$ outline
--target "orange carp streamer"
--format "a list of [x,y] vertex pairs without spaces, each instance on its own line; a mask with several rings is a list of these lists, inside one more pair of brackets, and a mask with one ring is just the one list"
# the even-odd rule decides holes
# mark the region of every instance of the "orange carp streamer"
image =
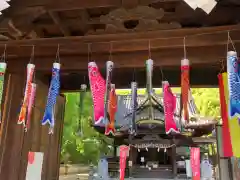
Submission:
[[115,90],[115,85],[113,84],[111,84],[111,90],[109,95],[108,110],[109,118],[109,122],[107,126],[106,127],[105,131],[105,135],[109,135],[111,133],[114,135],[116,131],[115,128],[115,115],[117,111],[117,96]]
[[181,62],[181,92],[183,108],[183,114],[184,120],[185,122],[189,122],[189,116],[188,105],[189,89],[190,89],[189,82],[189,60],[187,59],[183,59]]

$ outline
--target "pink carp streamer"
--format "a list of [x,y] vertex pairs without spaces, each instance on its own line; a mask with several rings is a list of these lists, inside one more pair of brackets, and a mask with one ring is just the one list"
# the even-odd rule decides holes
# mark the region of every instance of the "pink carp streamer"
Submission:
[[176,123],[174,119],[174,114],[176,107],[176,97],[172,92],[169,83],[166,81],[164,81],[163,84],[163,95],[164,105],[165,123],[165,128],[166,134],[173,133],[179,133],[179,131],[177,127]]
[[106,87],[106,83],[102,76],[101,75],[97,66],[95,62],[90,62],[88,65],[88,70],[90,85],[93,100],[94,112],[94,118],[95,124],[100,124],[104,119],[104,102]]
[[130,148],[128,147],[130,146],[122,145],[120,147],[120,155],[119,164],[120,162],[119,166],[120,170],[119,180],[123,180],[125,179],[125,175],[126,163],[127,157],[129,153]]
[[29,100],[28,109],[27,116],[26,131],[30,129],[30,124],[32,112],[34,105],[35,98],[36,92],[36,86],[38,86],[34,83],[32,83],[31,86],[31,92]]
[[33,77],[35,69],[35,65],[33,64],[28,64],[27,67],[27,78],[25,90],[24,97],[20,112],[18,120],[18,124],[23,124],[24,128],[26,126],[27,110],[29,104],[29,100],[31,95],[31,92]]
[[190,159],[192,171],[192,180],[200,180],[200,148],[196,147],[191,147],[190,152]]

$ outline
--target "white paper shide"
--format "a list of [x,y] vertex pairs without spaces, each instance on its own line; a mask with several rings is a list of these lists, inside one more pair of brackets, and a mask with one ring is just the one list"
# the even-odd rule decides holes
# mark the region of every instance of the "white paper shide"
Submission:
[[217,4],[216,0],[184,0],[192,9],[196,10],[198,8],[202,9],[205,13],[209,14],[213,9],[216,5]]
[[10,7],[10,6],[7,2],[11,1],[9,0],[0,0],[0,15],[2,14],[1,10],[2,11]]

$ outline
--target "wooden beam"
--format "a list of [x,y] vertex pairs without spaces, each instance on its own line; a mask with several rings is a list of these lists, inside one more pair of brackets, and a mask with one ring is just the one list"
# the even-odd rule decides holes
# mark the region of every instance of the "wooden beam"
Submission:
[[63,24],[59,16],[58,12],[56,12],[48,11],[48,13],[54,22],[58,27],[61,32],[62,32],[64,36],[71,36],[71,32],[69,30],[65,25],[66,24]]
[[121,0],[99,0],[83,1],[69,0],[66,4],[66,1],[65,0],[61,0],[57,3],[54,1],[48,5],[47,4],[47,8],[53,11],[59,11],[70,10],[83,9],[87,9],[103,7],[120,7],[121,5]]
[[[220,69],[221,60],[225,59],[226,55],[226,46],[221,46],[217,48],[214,46],[212,47],[202,47],[188,48],[187,53],[187,57],[191,62],[191,66],[194,67],[204,66],[217,67]],[[96,61],[100,68],[105,68],[105,63],[109,58],[109,54],[102,54],[94,53],[89,60],[87,55],[62,55],[60,51],[60,54],[63,71],[86,70],[87,68],[88,61],[92,61]],[[137,68],[145,68],[145,62],[149,57],[148,51],[140,51],[138,52],[132,52],[118,53],[112,54],[112,60],[115,64],[115,68],[128,68],[132,69]],[[180,66],[180,61],[183,57],[183,48],[178,48],[176,49],[164,49],[156,51],[151,51],[151,57],[154,61],[154,67],[169,67]],[[23,57],[7,57],[8,63],[8,71],[24,71],[25,67],[29,60],[31,52],[32,47],[30,45],[28,48],[28,53]],[[55,54],[51,56],[35,56],[34,61],[38,70],[41,71],[49,71],[55,58],[57,48],[55,50]],[[12,49],[7,48],[7,54],[11,56],[10,51]],[[239,44],[236,48],[240,48]],[[18,49],[21,51],[21,48]]]
[[[239,44],[240,40],[239,34],[240,28],[239,24],[234,26],[213,27],[209,28],[199,28],[185,29],[173,30],[155,31],[143,33],[127,33],[119,34],[97,35],[92,35],[80,37],[47,38],[30,40],[12,41],[8,41],[7,44],[10,55],[22,57],[28,57],[28,53],[32,45],[35,45],[36,49],[35,56],[55,56],[57,46],[60,45],[60,49],[61,55],[73,55],[88,54],[88,44],[86,43],[91,43],[91,52],[99,54],[105,53],[109,53],[110,49],[110,41],[112,45],[112,52],[115,53],[125,52],[148,51],[149,45],[148,47],[149,39],[151,39],[151,50],[170,49],[168,52],[178,48],[181,52],[183,48],[183,39],[186,35],[186,46],[188,49],[192,47],[196,47],[207,46],[207,47],[216,46],[216,47],[225,46],[227,42],[227,31],[235,30],[229,33],[233,41],[237,44]],[[0,42],[0,52],[4,49],[5,42]]]
[[[80,9],[92,8],[107,7],[120,7],[122,6],[122,2],[121,0],[94,0],[88,1],[64,0],[59,0],[56,4],[56,1],[54,0],[23,0],[20,2],[21,1],[16,1],[12,2],[12,6],[19,8],[26,7],[40,6],[44,6],[48,8],[48,10],[57,11],[69,10]],[[167,2],[177,2],[181,0],[138,0],[138,1],[138,4],[143,5],[148,5],[155,2],[162,2],[166,3]],[[130,1],[131,4],[136,4],[136,2],[133,3]],[[128,2],[127,2],[128,4],[130,3]],[[123,3],[123,4],[127,4],[125,3]],[[137,0],[133,0],[136,1],[137,1]]]
[[[129,43],[125,42],[114,43],[112,46],[112,52],[114,56],[118,56],[118,54],[123,53],[142,52],[139,54],[148,54],[148,41],[134,41]],[[157,51],[163,55],[171,54],[172,51],[176,51],[180,53],[179,54],[183,52],[183,43],[182,37],[179,41],[173,42],[171,45],[171,40],[166,41],[166,40],[160,41],[162,40],[151,42],[151,53]],[[88,44],[60,44],[60,52],[61,56],[82,56],[87,55],[88,51]],[[4,47],[4,43],[6,43],[8,48],[8,55],[11,57],[21,58],[28,57],[32,45],[23,45],[15,46],[17,45],[8,44],[9,41],[5,42],[0,42],[0,51],[3,51]],[[193,43],[188,42],[186,45],[187,49],[187,53],[191,52],[198,49],[200,47],[204,49],[210,48],[214,50],[219,49],[223,50],[227,43],[227,40],[218,42],[219,41],[212,41],[211,44],[206,42],[202,40],[203,41],[192,41]],[[44,46],[32,43],[35,45],[35,57],[44,57],[55,56],[57,47],[59,45],[50,45],[46,44]],[[90,46],[91,50],[90,54],[98,54],[100,55],[105,54],[109,54],[110,50],[110,43],[106,42],[107,43],[94,43]],[[234,40],[236,46],[240,46],[240,40]],[[222,52],[218,53],[218,55]]]
[[122,0],[122,6],[128,9],[133,8],[137,6],[138,6],[139,2],[139,0],[130,0],[132,1],[126,0]]
[[182,0],[139,0],[139,4],[144,5],[148,5],[154,3],[161,2],[166,3],[179,2]]
[[194,142],[199,143],[216,143],[216,138],[214,137],[194,137],[193,140]]
[[[205,34],[214,35],[214,33],[222,31],[225,31],[225,34],[227,31],[236,30],[234,31],[240,30],[240,25],[233,25],[229,26],[218,26],[214,27],[194,28],[185,28],[174,30],[165,30],[155,31],[141,32],[127,33],[115,34],[97,35],[93,35],[76,37],[52,38],[48,38],[36,40],[14,41],[9,42],[8,44],[25,45],[34,43],[35,44],[43,45],[46,44],[52,44],[56,45],[57,43],[56,42],[65,44],[67,43],[69,44],[77,41],[77,43],[82,42],[86,43],[103,42],[118,41],[127,40],[131,40],[146,39],[146,40],[151,39],[156,39],[161,38],[166,39],[173,38],[182,38],[185,36],[193,36],[197,34],[201,34],[204,36]],[[222,33],[217,33],[220,34]]]
[[52,10],[61,11],[61,10],[80,9],[90,8],[105,7],[120,6],[121,4],[121,0],[95,0],[87,1],[65,0],[60,0],[56,2],[55,0],[23,0],[19,1],[13,1],[11,5],[13,7],[17,7],[21,8],[24,7],[43,6],[47,7]]
[[[240,5],[240,2],[237,0],[228,0],[230,4],[231,3],[235,5]],[[227,2],[227,1],[226,0],[226,2]]]

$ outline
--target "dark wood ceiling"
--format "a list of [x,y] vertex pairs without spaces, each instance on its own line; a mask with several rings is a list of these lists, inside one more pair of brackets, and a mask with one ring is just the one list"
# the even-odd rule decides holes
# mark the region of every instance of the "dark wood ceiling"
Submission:
[[236,0],[223,0],[219,1],[216,8],[208,15],[201,10],[202,9],[193,10],[182,0],[92,0],[90,1],[76,0],[12,0],[10,8],[6,10],[1,18],[0,29],[0,33],[10,39],[41,38],[46,37],[81,36],[93,34],[103,34],[129,32],[139,32],[153,30],[160,30],[196,27],[201,27],[225,25],[237,24],[240,20],[240,16],[239,12],[240,8],[240,3]]

